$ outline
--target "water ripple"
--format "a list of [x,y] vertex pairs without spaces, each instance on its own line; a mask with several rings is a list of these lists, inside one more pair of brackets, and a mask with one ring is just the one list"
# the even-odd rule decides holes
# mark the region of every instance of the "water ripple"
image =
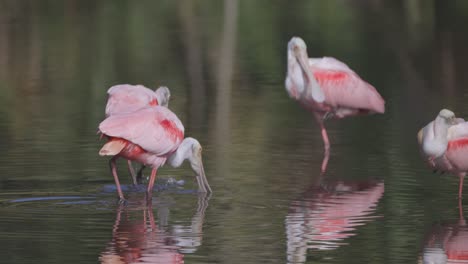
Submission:
[[319,187],[314,187],[308,190],[301,199],[292,202],[287,216],[285,221],[288,245],[288,259],[289,263],[304,263],[306,260],[307,250],[331,250],[347,244],[346,239],[357,234],[357,228],[380,216],[373,215],[379,200],[382,196],[384,192],[384,182],[369,182],[358,184],[354,184],[339,182],[331,186],[328,184],[327,188]]

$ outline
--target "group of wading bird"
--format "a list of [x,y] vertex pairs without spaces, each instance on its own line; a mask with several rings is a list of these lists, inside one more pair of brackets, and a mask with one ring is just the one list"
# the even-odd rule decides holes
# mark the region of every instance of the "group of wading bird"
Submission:
[[[147,188],[147,197],[151,197],[158,168],[167,163],[173,167],[178,167],[187,159],[196,174],[199,192],[211,192],[202,164],[202,147],[196,139],[188,137],[184,138],[184,128],[180,120],[168,107],[170,93],[168,87],[161,87],[154,91],[140,85],[124,85],[112,86],[108,91],[108,101],[106,107],[106,119],[99,124],[99,132],[108,140],[98,153],[102,156],[113,156],[110,161],[111,170],[114,177],[120,201],[125,201],[116,170],[116,159],[122,157],[128,161],[128,167],[134,184],[140,183],[144,166],[150,166],[152,169]],[[385,113],[385,101],[372,85],[363,80],[343,62],[331,57],[308,58],[306,43],[300,37],[293,37],[289,42],[287,48],[287,74],[285,83],[287,94],[313,113],[320,126],[324,145],[324,157],[321,168],[323,174],[326,169],[330,152],[330,142],[323,122],[327,119],[374,113]],[[468,122],[456,117],[452,111],[443,108],[434,120],[418,132],[418,140],[422,155],[432,169],[455,174],[460,177],[459,192],[459,199],[462,195],[463,179],[468,169]],[[133,170],[131,160],[143,164],[138,173]]]

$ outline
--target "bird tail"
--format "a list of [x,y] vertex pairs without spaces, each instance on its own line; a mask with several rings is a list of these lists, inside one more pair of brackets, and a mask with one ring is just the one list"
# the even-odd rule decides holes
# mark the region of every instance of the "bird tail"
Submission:
[[100,149],[99,154],[101,156],[114,156],[118,154],[125,148],[126,144],[124,141],[120,140],[110,140]]

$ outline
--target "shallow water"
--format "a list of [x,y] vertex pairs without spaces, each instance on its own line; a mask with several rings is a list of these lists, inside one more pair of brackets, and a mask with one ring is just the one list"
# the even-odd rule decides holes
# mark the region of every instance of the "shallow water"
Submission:
[[[458,180],[455,176],[434,174],[424,166],[418,152],[415,134],[445,106],[467,118],[467,43],[468,5],[463,1],[322,1],[251,0],[202,1],[66,1],[60,4],[52,1],[0,1],[0,207],[0,263],[183,263],[355,263],[416,263],[436,259],[442,263],[467,257],[466,229],[457,199]],[[129,204],[122,206],[117,203],[115,187],[106,159],[96,155],[102,143],[96,134],[98,124],[103,119],[107,88],[118,83],[139,83],[151,87],[167,85],[173,94],[170,107],[184,123],[187,135],[197,138],[202,143],[205,170],[214,194],[208,197],[196,194],[196,183],[188,164],[179,169],[160,168],[151,206],[145,204],[144,186],[133,187],[124,162],[119,161],[119,172]],[[386,114],[326,122],[332,146],[327,174],[320,176],[323,146],[319,129],[312,116],[287,96],[284,86],[287,41],[296,34],[307,42],[310,56],[334,56],[345,62],[363,78],[375,86],[386,100]]]

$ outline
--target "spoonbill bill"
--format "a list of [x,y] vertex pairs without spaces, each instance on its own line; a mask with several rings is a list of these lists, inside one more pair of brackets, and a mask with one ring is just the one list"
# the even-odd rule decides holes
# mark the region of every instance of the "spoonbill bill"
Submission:
[[99,152],[100,156],[113,156],[110,160],[111,171],[114,177],[120,201],[125,203],[125,199],[121,189],[117,173],[116,164],[116,159],[120,157],[141,163],[152,168],[151,174],[147,189],[147,195],[150,200],[156,176],[157,170],[167,162],[171,167],[179,167],[185,159],[190,162],[192,169],[197,173],[198,192],[212,192],[205,175],[202,160],[202,148],[200,144],[196,139],[188,137],[184,139],[184,128],[181,122],[174,113],[165,107],[159,106],[154,106],[141,109],[133,112],[110,116],[100,123],[99,127],[99,131],[109,139]]
[[305,42],[299,37],[294,37],[288,42],[287,53],[288,58],[287,73],[285,83],[286,89],[290,97],[296,100],[307,109],[313,113],[321,128],[321,132],[324,144],[324,158],[321,169],[323,174],[325,172],[329,158],[330,148],[330,144],[325,126],[324,121],[331,118],[342,118],[361,114],[380,113],[385,113],[385,101],[373,86],[363,80],[352,70],[344,63],[332,57],[312,58],[308,58],[307,48]]

